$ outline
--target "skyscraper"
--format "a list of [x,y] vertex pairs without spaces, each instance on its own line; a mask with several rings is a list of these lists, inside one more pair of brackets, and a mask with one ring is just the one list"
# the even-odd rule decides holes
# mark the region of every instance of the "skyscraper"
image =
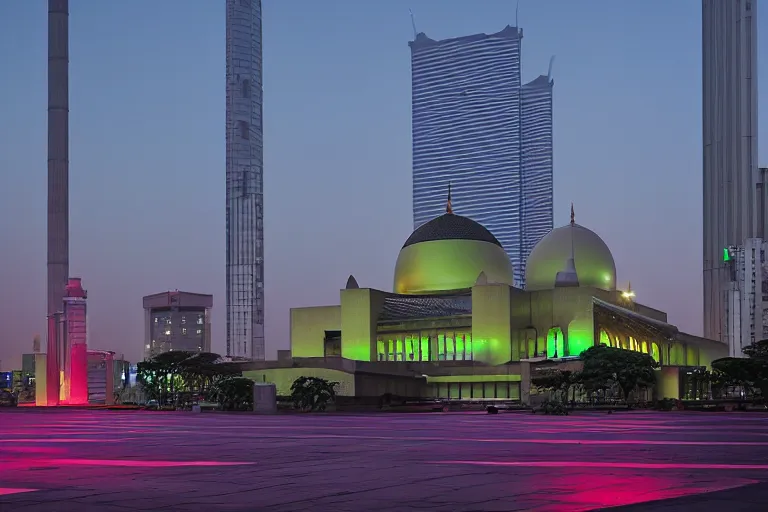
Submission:
[[47,237],[47,344],[45,391],[45,405],[58,405],[62,383],[60,378],[61,362],[67,347],[60,347],[62,337],[58,335],[65,292],[69,274],[68,258],[69,254],[68,155],[69,144],[68,135],[68,0],[49,0],[48,5],[48,144]]
[[[521,139],[522,143],[521,162],[522,203],[520,224],[521,228],[520,242],[521,248],[519,267],[521,276],[525,276],[525,264],[529,254],[537,243],[553,229],[553,140],[552,89],[553,83],[550,76],[542,75],[523,86],[521,114],[522,118]],[[520,280],[518,284],[525,285]]]
[[704,337],[726,341],[726,314],[727,290],[730,276],[724,253],[729,246],[742,246],[747,238],[766,238],[765,188],[757,164],[757,49],[756,0],[702,0],[703,169],[703,259]]
[[227,355],[260,360],[265,359],[264,328],[263,168],[262,83],[262,25],[260,0],[227,0],[226,8],[226,275]]
[[502,244],[513,264],[516,284],[524,287],[525,261],[531,249],[553,226],[552,79],[544,75],[524,86],[521,82],[521,29],[508,26],[496,34],[480,34],[437,41],[420,32],[410,44],[412,73],[413,201],[414,228],[442,213],[447,186],[452,183],[456,211],[485,225]]
[[68,151],[69,147],[68,132],[68,0],[49,0],[48,5],[48,149],[47,236],[47,314],[49,315],[61,310],[69,275],[68,256],[69,250],[68,165]]

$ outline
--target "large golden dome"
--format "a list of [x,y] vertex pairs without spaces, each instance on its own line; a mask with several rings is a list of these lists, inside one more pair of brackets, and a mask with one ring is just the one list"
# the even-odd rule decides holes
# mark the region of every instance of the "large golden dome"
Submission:
[[614,290],[616,285],[616,269],[614,260],[610,250],[603,240],[594,232],[572,221],[570,224],[554,229],[535,246],[527,259],[525,273],[525,288],[532,291],[550,289],[554,288],[557,274],[565,269],[569,258],[573,255],[574,263],[579,286],[593,287],[608,290]]
[[468,288],[474,285],[480,273],[484,272],[489,282],[513,285],[513,274],[511,262],[498,240],[484,227],[471,219],[448,212],[418,227],[404,244],[397,259],[394,278],[394,292],[402,294],[428,294]]

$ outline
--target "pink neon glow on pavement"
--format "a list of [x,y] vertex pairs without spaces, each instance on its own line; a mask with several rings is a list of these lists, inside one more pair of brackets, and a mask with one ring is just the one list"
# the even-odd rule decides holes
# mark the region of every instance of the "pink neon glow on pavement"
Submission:
[[[38,444],[54,443],[118,443],[123,441],[136,439],[138,438],[126,438],[124,437],[119,439],[105,439],[83,438],[40,438],[36,439],[28,438],[8,438],[0,439],[0,443],[40,443]],[[7,450],[7,447],[2,449]]]
[[567,439],[496,439],[474,438],[454,438],[429,436],[374,436],[358,435],[324,434],[290,435],[283,435],[261,436],[265,438],[319,439],[347,439],[380,440],[412,441],[419,442],[430,441],[453,442],[511,443],[522,444],[588,445],[666,445],[677,446],[681,445],[700,446],[768,446],[768,442],[759,441],[749,442],[727,441],[680,441],[623,439],[611,440]]
[[10,495],[14,494],[30,492],[38,491],[39,489],[16,488],[8,488],[0,487],[0,496]]
[[736,488],[755,483],[753,480],[727,478],[696,484],[683,479],[636,475],[632,476],[630,486],[625,476],[607,474],[595,479],[594,475],[568,474],[566,478],[560,479],[556,485],[557,491],[557,502],[549,505],[539,506],[535,510],[546,512],[582,512],[607,507],[612,507],[651,502]]
[[103,466],[114,467],[155,467],[159,468],[172,467],[201,467],[224,466],[234,466],[253,465],[253,462],[228,462],[206,461],[173,461],[151,460],[136,460],[88,459],[73,459],[41,459],[36,462],[41,463],[52,465]]
[[506,467],[553,468],[581,468],[626,469],[690,469],[713,470],[768,470],[768,464],[714,464],[692,463],[650,463],[628,462],[596,462],[574,461],[431,461],[430,464],[449,464]]

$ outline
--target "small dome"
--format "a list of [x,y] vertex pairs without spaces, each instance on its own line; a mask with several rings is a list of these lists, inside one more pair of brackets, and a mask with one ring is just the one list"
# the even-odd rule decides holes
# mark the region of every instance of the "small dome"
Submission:
[[394,281],[394,292],[402,294],[427,294],[469,288],[477,282],[479,275],[483,273],[489,283],[513,284],[512,266],[508,256],[497,239],[484,227],[471,219],[448,212],[418,227],[406,241],[401,250],[396,263]]
[[483,226],[472,219],[451,213],[446,213],[425,223],[419,227],[412,233],[403,246],[404,248],[417,243],[440,240],[471,240],[482,241],[494,244],[501,247],[501,244],[491,232]]
[[530,291],[550,289],[554,288],[557,275],[566,269],[569,258],[573,257],[578,284],[583,287],[592,287],[608,290],[614,290],[616,285],[616,269],[614,260],[609,248],[599,236],[589,229],[572,222],[571,224],[554,229],[548,234],[534,247],[527,260],[525,274],[526,279],[525,288]]

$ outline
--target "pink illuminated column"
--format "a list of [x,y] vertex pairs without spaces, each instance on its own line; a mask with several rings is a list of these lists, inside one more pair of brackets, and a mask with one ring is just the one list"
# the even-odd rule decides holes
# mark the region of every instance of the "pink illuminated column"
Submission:
[[66,388],[68,392],[65,402],[70,405],[88,405],[88,379],[87,342],[86,305],[87,293],[82,287],[81,278],[70,278],[66,287],[64,302],[64,315],[66,323],[66,341],[64,345],[65,352],[69,355],[64,369]]
[[63,336],[61,320],[62,313],[58,312],[53,314],[48,315],[47,353],[46,358],[46,374],[45,378],[46,390],[46,400],[45,405],[50,406],[55,406],[59,405],[61,380],[60,369],[60,349]]

